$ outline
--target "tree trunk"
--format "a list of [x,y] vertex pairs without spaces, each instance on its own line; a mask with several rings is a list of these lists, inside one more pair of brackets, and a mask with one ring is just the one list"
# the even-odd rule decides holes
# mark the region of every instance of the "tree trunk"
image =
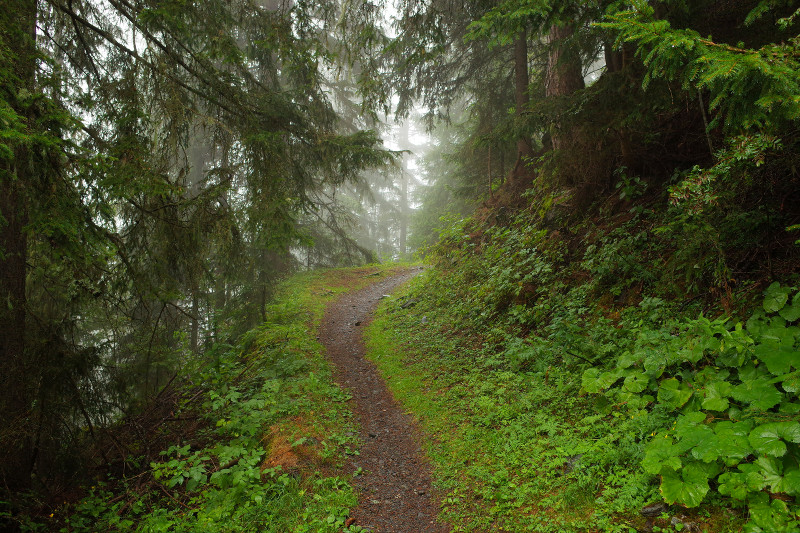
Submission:
[[404,162],[401,178],[400,205],[400,224],[399,251],[400,259],[402,260],[406,259],[407,249],[408,211],[409,211],[408,200],[408,171]]
[[[550,30],[548,40],[550,47],[545,83],[546,97],[554,97],[565,96],[584,88],[581,59],[578,53],[566,43],[575,31],[571,25],[563,26],[553,25]],[[564,149],[571,133],[565,130],[564,125],[557,122],[553,126],[551,136],[553,149]]]
[[501,149],[500,152],[500,170],[499,174],[500,178],[500,182],[501,186],[504,182],[505,178],[505,151]]
[[[521,125],[521,117],[528,107],[530,99],[529,88],[528,52],[526,31],[523,29],[518,36],[514,43],[515,98],[515,113],[518,118],[518,121]],[[524,165],[527,158],[531,157],[533,152],[530,140],[526,135],[521,135],[518,140],[517,145],[517,161],[515,166],[515,170]]]
[[606,71],[610,73],[619,72],[623,70],[624,64],[624,54],[622,50],[614,50],[612,43],[606,41],[604,44],[604,58],[606,66]]
[[488,172],[487,171],[488,177],[488,189],[491,197],[493,197],[492,178],[492,149],[491,144],[488,148],[487,162]]
[[191,322],[190,345],[190,349],[193,355],[199,355],[199,338],[200,314],[198,292],[200,290],[195,287],[192,291],[192,317]]
[[[0,418],[3,422],[0,433],[0,482],[10,491],[29,488],[34,456],[29,415],[31,404],[28,369],[25,353],[27,236],[25,232],[28,216],[25,188],[31,182],[33,152],[25,144],[14,147],[14,160],[0,164],[0,275],[0,388]],[[3,92],[11,96],[10,101],[14,110],[25,119],[31,113],[26,105],[15,100],[18,91],[25,88],[32,95],[35,89],[35,31],[37,2],[30,0],[11,0],[2,11],[0,21],[13,62],[13,77],[3,75]]]
[[[399,251],[399,257],[402,261],[406,258],[407,250],[407,234],[409,214],[408,191],[408,154],[404,153],[402,157],[400,181],[400,196],[399,201],[400,205],[399,222],[399,241],[398,245]],[[398,142],[400,149],[405,150],[410,149],[410,125],[408,119],[401,124]]]

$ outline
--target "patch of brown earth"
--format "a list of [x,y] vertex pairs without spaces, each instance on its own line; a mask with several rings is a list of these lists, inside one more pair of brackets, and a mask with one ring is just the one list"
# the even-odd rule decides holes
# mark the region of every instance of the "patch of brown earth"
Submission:
[[319,451],[320,435],[310,427],[299,417],[295,417],[286,421],[281,422],[272,426],[266,437],[268,454],[262,464],[262,470],[280,467],[283,472],[306,474],[314,469],[309,470],[309,466],[320,467],[323,463]]
[[381,280],[363,289],[344,295],[328,307],[320,329],[320,340],[326,348],[328,359],[334,364],[334,373],[337,383],[353,395],[349,405],[358,418],[360,429],[360,454],[349,461],[349,472],[361,472],[354,478],[359,492],[359,504],[351,513],[351,522],[373,533],[447,533],[451,527],[436,520],[440,503],[432,492],[430,467],[420,447],[419,432],[413,419],[405,413],[394,398],[372,362],[366,360],[362,332],[381,298],[418,273],[420,269],[413,269]]

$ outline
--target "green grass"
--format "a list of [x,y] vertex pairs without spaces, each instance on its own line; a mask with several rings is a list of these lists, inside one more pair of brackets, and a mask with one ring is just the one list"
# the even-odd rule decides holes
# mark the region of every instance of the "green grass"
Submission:
[[[427,437],[425,446],[434,466],[435,483],[442,494],[442,517],[454,525],[454,531],[536,531],[540,532],[587,531],[631,532],[646,525],[638,510],[646,504],[660,500],[657,477],[644,473],[640,467],[647,438],[670,419],[663,412],[633,413],[607,405],[603,398],[585,394],[581,387],[582,367],[575,361],[565,364],[557,336],[520,367],[514,342],[492,320],[471,319],[457,291],[458,281],[441,282],[453,273],[431,270],[381,305],[377,317],[368,330],[369,357],[376,362],[401,404],[419,420]],[[729,514],[712,503],[693,509],[673,509],[669,515],[656,519],[655,526],[671,532],[671,518],[704,524],[708,531],[741,531],[738,513]],[[419,301],[415,306],[402,310],[401,303],[411,296]]]
[[[559,421],[548,414],[535,411],[536,403],[542,400],[542,392],[528,376],[492,369],[492,362],[480,347],[470,347],[476,340],[448,330],[449,317],[443,307],[432,309],[422,304],[407,310],[401,310],[396,299],[382,305],[378,316],[368,330],[369,357],[376,362],[400,402],[420,420],[428,439],[427,451],[434,465],[436,482],[443,494],[443,518],[454,525],[454,531],[490,530],[497,531],[546,531],[552,522],[555,531],[567,524],[580,524],[584,518],[581,506],[564,506],[558,510],[557,520],[537,513],[541,505],[553,511],[559,504],[552,499],[565,489],[556,479],[564,460],[558,455],[548,457],[551,446],[542,428],[551,427],[556,432]],[[561,387],[570,388],[573,384],[564,382]],[[535,464],[536,457],[547,464]]]
[[108,477],[96,480],[82,500],[55,508],[48,520],[22,519],[23,530],[77,532],[104,531],[177,532],[219,532],[332,533],[361,531],[358,527],[343,527],[357,496],[349,480],[335,474],[347,453],[357,453],[355,420],[346,405],[347,394],[332,382],[330,369],[315,335],[327,304],[342,293],[363,287],[398,269],[397,264],[299,274],[285,281],[267,311],[268,321],[244,335],[236,345],[216,345],[196,361],[187,361],[183,377],[187,395],[199,399],[186,403],[176,416],[203,418],[203,427],[180,442],[172,442],[155,461],[131,456],[125,459],[137,474],[119,479]]

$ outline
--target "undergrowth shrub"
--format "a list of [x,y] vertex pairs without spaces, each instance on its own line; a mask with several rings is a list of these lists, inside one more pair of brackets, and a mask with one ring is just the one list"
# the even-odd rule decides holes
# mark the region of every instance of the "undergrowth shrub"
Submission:
[[[720,232],[710,219],[664,206],[659,210],[641,208],[608,220],[586,219],[574,227],[546,233],[524,212],[505,226],[483,226],[473,220],[461,221],[446,231],[429,256],[436,268],[419,282],[411,294],[421,302],[411,310],[396,309],[395,324],[438,358],[453,375],[452,411],[469,415],[458,427],[495,457],[462,468],[474,481],[473,489],[453,487],[448,512],[462,520],[469,490],[479,491],[479,499],[494,502],[490,513],[517,530],[553,531],[591,527],[606,531],[629,531],[645,524],[638,512],[647,503],[664,499],[675,513],[684,507],[734,531],[745,526],[748,533],[798,531],[798,454],[800,439],[798,388],[800,296],[795,289],[773,283],[767,290],[761,308],[744,323],[724,318],[709,319],[727,305],[702,294],[731,281],[728,244],[749,243],[758,232],[729,237],[741,220]],[[553,508],[573,511],[577,501],[587,506],[590,518],[543,519]],[[430,333],[417,337],[418,320],[451,339],[445,343]],[[735,513],[719,515],[719,508],[734,508]],[[532,512],[538,523],[519,517]],[[470,524],[481,527],[477,516]]]
[[645,472],[660,476],[660,492],[667,503],[696,507],[712,495],[723,496],[733,505],[747,505],[750,518],[744,530],[748,532],[792,532],[800,530],[800,507],[795,500],[800,494],[800,403],[797,398],[800,387],[800,292],[775,282],[765,292],[762,307],[744,324],[725,318],[711,320],[702,316],[694,320],[676,321],[656,329],[649,326],[637,328],[634,343],[619,354],[612,368],[592,367],[583,372],[583,388],[589,393],[600,394],[616,409],[622,409],[633,417],[648,416],[655,410],[670,413],[669,424],[653,432],[647,440],[642,466]]
[[[175,412],[175,418],[199,416],[206,421],[198,432],[164,449],[158,459],[142,465],[138,474],[96,483],[79,503],[57,510],[63,533],[104,531],[173,532],[314,532],[359,531],[344,524],[357,499],[348,482],[338,477],[326,477],[314,471],[314,464],[305,465],[306,472],[287,471],[270,463],[270,427],[288,420],[309,419],[311,424],[325,424],[318,452],[321,461],[336,461],[352,444],[352,427],[342,403],[344,393],[332,382],[318,344],[309,333],[309,322],[313,317],[306,287],[290,287],[291,292],[266,308],[267,322],[245,334],[236,346],[220,344],[213,347],[201,358],[188,363],[183,378],[194,387],[191,393],[201,395],[200,408],[195,404],[185,404],[186,411]],[[51,525],[30,523],[22,530],[45,531]],[[292,449],[305,444],[305,436],[290,444]],[[129,456],[131,465],[143,459]]]

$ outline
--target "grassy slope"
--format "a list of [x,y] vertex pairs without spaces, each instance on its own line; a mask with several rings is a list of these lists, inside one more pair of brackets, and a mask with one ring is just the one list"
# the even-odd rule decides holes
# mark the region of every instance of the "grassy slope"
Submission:
[[[400,400],[419,418],[430,437],[428,451],[434,463],[440,489],[445,492],[443,517],[455,525],[455,531],[552,531],[605,529],[612,523],[604,509],[595,509],[595,495],[598,488],[591,472],[579,473],[572,469],[575,459],[590,452],[610,462],[626,451],[617,449],[617,437],[595,426],[592,405],[579,395],[580,375],[552,367],[542,372],[516,372],[509,369],[502,355],[485,345],[479,330],[458,330],[457,320],[446,307],[423,303],[404,311],[389,303],[382,305],[379,318],[371,325],[369,344],[372,358],[378,363]],[[633,470],[622,461],[616,467],[616,476],[631,476]],[[415,298],[427,283],[422,278],[410,292]],[[604,497],[615,497],[607,489]]]
[[[397,267],[374,266],[293,276],[283,284],[274,303],[267,309],[268,321],[246,334],[236,346],[218,345],[207,351],[202,359],[187,361],[181,392],[177,394],[174,419],[201,420],[181,441],[167,442],[158,459],[126,455],[127,477],[100,479],[81,501],[52,509],[49,520],[25,520],[24,530],[94,531],[291,532],[340,532],[357,496],[347,480],[335,475],[345,453],[354,453],[354,421],[344,402],[347,396],[331,381],[331,373],[315,334],[327,303],[343,292],[365,286]],[[140,445],[133,441],[127,445],[134,450]]]
[[[722,312],[701,299],[671,300],[676,276],[665,269],[675,242],[656,238],[665,219],[657,213],[642,211],[601,228],[587,224],[571,229],[572,242],[537,227],[525,213],[507,226],[492,228],[473,221],[449,231],[432,256],[436,266],[409,287],[405,296],[418,302],[404,310],[397,299],[383,304],[369,332],[371,354],[404,404],[417,415],[431,436],[428,447],[445,500],[444,515],[461,531],[670,531],[696,527],[708,532],[797,531],[797,487],[784,481],[797,474],[798,441],[793,434],[782,439],[789,452],[775,459],[745,433],[736,440],[741,450],[725,448],[724,424],[738,423],[753,433],[769,422],[797,431],[798,330],[772,311],[732,333],[734,321],[724,324],[704,319],[701,312],[714,316]],[[770,322],[789,340],[783,368],[771,373],[752,351],[767,343],[764,324]],[[734,500],[719,487],[758,462],[755,482]],[[754,382],[765,386],[775,401],[763,405],[747,390]],[[639,509],[666,499],[673,504],[649,519],[640,515]],[[747,283],[742,293],[729,295],[740,303],[760,290]],[[769,478],[772,468],[783,469],[784,482]],[[676,443],[669,451],[656,447],[661,443]],[[723,390],[721,406],[715,393]]]

